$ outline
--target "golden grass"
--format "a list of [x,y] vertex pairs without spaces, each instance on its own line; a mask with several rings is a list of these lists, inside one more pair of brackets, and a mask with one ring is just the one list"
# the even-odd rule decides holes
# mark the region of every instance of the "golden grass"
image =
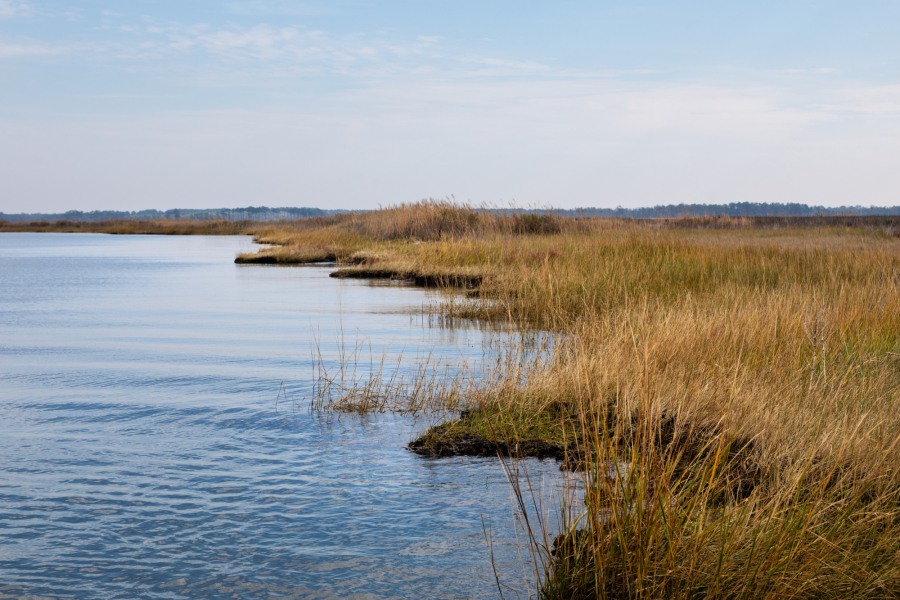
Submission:
[[[443,384],[455,407],[470,407],[467,418],[444,430],[508,441],[538,438],[563,444],[582,464],[586,503],[569,503],[560,519],[566,535],[555,541],[537,528],[530,533],[534,552],[545,573],[539,593],[548,598],[894,598],[900,596],[900,446],[900,245],[889,224],[819,222],[773,227],[753,221],[657,223],[548,219],[531,231],[517,225],[518,215],[483,215],[472,210],[427,204],[393,209],[331,222],[321,230],[295,233],[291,245],[327,244],[332,231],[354,238],[341,249],[354,268],[413,274],[477,273],[480,284],[476,298],[449,297],[441,309],[450,317],[501,320],[555,332],[556,338],[542,359],[523,369],[516,360],[505,361],[486,378],[468,386]],[[429,406],[420,390],[416,405]]]
[[[900,538],[896,529],[900,423],[898,405],[897,333],[900,322],[897,243],[892,240],[859,240],[821,234],[804,245],[687,243],[678,239],[634,240],[583,248],[583,259],[558,270],[538,267],[530,280],[508,284],[501,303],[509,313],[573,333],[546,374],[558,382],[533,395],[571,406],[590,451],[604,463],[625,454],[640,474],[610,479],[598,473],[588,478],[594,493],[587,507],[586,549],[554,565],[547,591],[550,596],[661,597],[892,597],[900,586],[895,566]],[[728,452],[689,456],[694,475],[684,480],[679,458],[630,438],[624,453],[606,427],[619,427],[634,415],[653,424],[664,411],[677,416],[679,434],[690,439],[692,429],[707,433],[694,444],[754,440],[740,468],[756,470],[757,488],[750,498],[732,498],[720,509],[709,489],[719,487],[728,495]],[[603,425],[607,405],[616,411]]]

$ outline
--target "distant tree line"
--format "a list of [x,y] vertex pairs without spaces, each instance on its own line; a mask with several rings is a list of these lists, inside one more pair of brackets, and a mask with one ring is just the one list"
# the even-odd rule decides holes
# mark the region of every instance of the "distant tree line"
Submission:
[[221,219],[232,221],[254,220],[261,221],[292,219],[321,216],[328,216],[349,211],[337,210],[329,210],[305,207],[299,208],[289,207],[275,208],[250,206],[245,208],[199,209],[173,209],[162,211],[152,209],[137,211],[68,211],[64,213],[31,213],[9,214],[0,213],[0,220],[11,222],[52,221],[67,220],[71,221],[90,222],[113,220],[149,220],[172,219],[198,220]]
[[643,208],[586,208],[552,211],[562,216],[586,216],[630,218],[666,218],[692,216],[828,216],[846,215],[865,216],[900,215],[900,206],[886,207],[841,206],[836,207],[813,206],[797,203],[762,203],[741,202],[726,204],[686,204],[659,206]]
[[[541,213],[552,212],[561,216],[573,216],[633,218],[667,218],[689,216],[834,216],[838,215],[881,216],[900,215],[900,206],[886,207],[841,206],[837,207],[812,206],[798,203],[761,203],[742,202],[726,204],[684,204],[637,208],[603,208],[589,207],[574,209],[489,209],[504,212]],[[145,210],[137,211],[68,211],[64,213],[40,213],[0,214],[0,219],[10,222],[51,221],[67,220],[89,222],[130,219],[139,220],[178,219],[198,220],[221,219],[232,221],[252,220],[266,221],[336,215],[353,211],[324,209],[305,207],[287,207],[275,208],[250,206],[245,208]]]

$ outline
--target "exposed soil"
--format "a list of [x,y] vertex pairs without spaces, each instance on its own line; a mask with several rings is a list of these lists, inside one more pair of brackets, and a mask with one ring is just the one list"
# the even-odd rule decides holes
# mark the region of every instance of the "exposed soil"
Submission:
[[338,261],[336,254],[329,254],[321,256],[317,256],[313,259],[309,260],[300,260],[289,255],[282,257],[276,255],[249,253],[247,254],[242,254],[235,258],[235,264],[273,264],[296,265],[322,263],[333,263]]
[[[712,456],[725,451],[728,458],[721,467],[726,478],[728,493],[736,497],[747,497],[763,478],[763,470],[755,459],[753,440],[738,438],[726,439],[714,428],[679,425],[675,416],[664,412],[650,428],[652,442],[660,456],[667,453],[677,458],[676,475],[684,474]],[[419,455],[437,457],[464,456],[495,457],[499,455],[519,458],[532,457],[542,459],[552,458],[562,463],[560,469],[583,470],[592,458],[573,444],[554,443],[539,439],[525,439],[514,441],[487,438],[465,430],[465,424],[472,414],[465,410],[459,420],[432,427],[408,445],[408,449]],[[623,456],[627,455],[629,447],[640,433],[639,422],[633,417],[627,433],[620,442]]]
[[466,430],[466,424],[473,416],[473,412],[463,411],[459,420],[431,427],[422,435],[408,444],[408,449],[415,453],[423,456],[438,457],[463,456],[492,457],[498,456],[520,458],[554,459],[562,463],[561,468],[577,469],[584,462],[579,450],[564,444],[534,438],[516,440],[490,439]]
[[564,446],[535,439],[526,440],[510,443],[506,441],[492,440],[468,433],[461,433],[447,436],[423,436],[411,442],[407,447],[418,455],[439,457],[462,456],[491,457],[499,456],[532,457],[541,459],[552,458],[563,462],[566,456],[566,450]]
[[270,255],[243,254],[235,258],[234,262],[237,264],[277,264],[278,262],[277,257]]
[[[484,277],[452,274],[438,275],[426,275],[389,269],[371,265],[367,262],[356,260],[349,260],[350,264],[356,263],[360,266],[339,269],[331,273],[329,277],[353,279],[390,279],[410,282],[419,287],[452,287],[465,288],[468,293],[473,293],[481,284]],[[249,253],[237,256],[234,261],[237,264],[282,264],[286,265],[306,264],[314,262],[331,263],[338,262],[338,255],[332,255],[317,257],[315,261],[303,261],[289,255],[283,256],[268,254]]]
[[394,270],[375,267],[355,268],[340,269],[330,274],[331,277],[338,278],[373,279],[391,279],[409,281],[420,287],[443,287],[448,286],[453,287],[476,288],[481,284],[483,278],[479,276],[468,276],[451,274],[445,275],[426,275],[404,272],[399,272]]

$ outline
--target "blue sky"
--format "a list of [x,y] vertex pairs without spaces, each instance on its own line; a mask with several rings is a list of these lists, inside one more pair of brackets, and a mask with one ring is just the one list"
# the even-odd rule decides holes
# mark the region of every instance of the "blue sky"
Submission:
[[900,0],[859,0],[855,2],[480,2],[427,0],[335,2],[134,0],[127,2],[0,0],[0,212],[266,205],[362,208],[451,195],[460,201],[519,206],[643,206],[674,203],[795,202],[830,205],[900,205]]

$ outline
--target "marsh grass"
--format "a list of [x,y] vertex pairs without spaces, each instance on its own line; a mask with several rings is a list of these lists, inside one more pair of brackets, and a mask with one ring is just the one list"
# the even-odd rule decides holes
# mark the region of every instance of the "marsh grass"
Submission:
[[[436,378],[418,373],[400,384],[395,376],[327,388],[354,410],[387,409],[391,403],[361,401],[354,395],[391,397],[412,412],[447,407],[460,417],[431,430],[426,436],[477,436],[504,445],[514,462],[520,441],[538,439],[564,447],[567,466],[580,469],[585,501],[566,499],[556,526],[566,534],[555,539],[547,523],[529,523],[525,530],[543,577],[534,594],[547,598],[900,598],[900,339],[900,247],[892,218],[733,219],[693,218],[650,223],[549,217],[538,226],[525,228],[518,214],[483,214],[470,208],[427,203],[359,215],[293,234],[293,246],[339,240],[350,268],[417,273],[478,275],[478,289],[468,297],[450,296],[439,307],[446,318],[510,323],[520,331],[549,330],[555,340],[534,360],[502,359],[478,376],[445,373]],[[528,504],[529,485],[512,477],[520,506]],[[523,342],[512,337],[507,358]]]
[[[531,378],[521,394],[536,411],[558,405],[577,431],[570,439],[592,459],[583,484],[590,491],[586,506],[570,508],[562,552],[547,562],[548,575],[541,593],[546,597],[663,598],[885,598],[898,596],[898,415],[898,267],[895,241],[822,231],[815,237],[786,245],[691,239],[661,235],[653,239],[587,240],[570,247],[572,258],[558,268],[538,263],[529,271],[500,275],[494,303],[474,310],[486,318],[510,317],[567,333],[543,376]],[[629,465],[610,477],[607,465]],[[673,430],[664,443],[660,440],[664,426]],[[535,543],[535,553],[548,552],[547,546]]]
[[[337,348],[337,356],[326,356],[322,349],[321,332],[314,332],[311,350],[313,387],[304,399],[309,410],[345,413],[378,413],[387,412],[416,415],[425,415],[438,420],[486,406],[490,399],[517,393],[521,385],[528,380],[531,370],[542,367],[552,340],[546,336],[507,336],[505,331],[491,328],[483,355],[460,355],[458,359],[448,360],[448,356],[436,356],[433,352],[410,354],[401,349],[385,348],[376,352],[367,338],[348,339],[341,328],[335,334],[336,340],[328,345]],[[485,417],[492,420],[495,414],[486,412]]]
[[466,365],[461,369],[437,364],[433,355],[422,356],[411,365],[402,352],[391,358],[387,350],[376,356],[369,343],[359,341],[351,348],[339,343],[340,355],[336,361],[328,361],[322,355],[320,342],[316,338],[313,365],[313,388],[308,396],[309,411],[327,411],[343,413],[371,413],[392,412],[406,414],[444,415],[459,410],[459,405],[470,396],[468,390],[473,381]]
[[775,487],[761,488],[742,500],[733,499],[729,482],[720,474],[729,470],[729,439],[723,435],[710,447],[709,458],[691,463],[686,473],[672,468],[678,461],[643,439],[631,446],[627,461],[623,465],[621,448],[608,442],[610,438],[599,434],[591,447],[599,452],[595,466],[586,479],[590,491],[583,507],[564,515],[567,534],[557,539],[552,558],[545,543],[534,540],[535,554],[546,557],[547,576],[539,593],[546,598],[879,598],[897,597],[897,531],[895,494],[870,494],[879,475],[845,478],[836,470],[824,470],[811,477],[812,461],[801,462]]

